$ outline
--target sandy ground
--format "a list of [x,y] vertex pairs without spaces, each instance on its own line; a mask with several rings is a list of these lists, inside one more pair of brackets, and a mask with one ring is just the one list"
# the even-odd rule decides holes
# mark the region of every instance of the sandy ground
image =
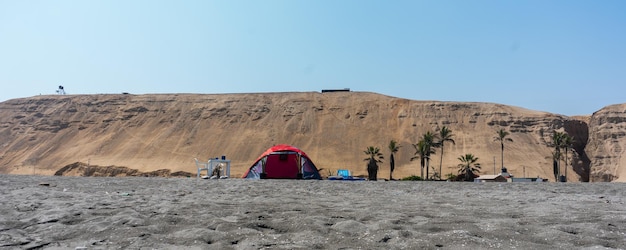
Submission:
[[435,182],[364,182],[273,180],[200,180],[184,178],[149,178],[143,177],[111,178],[2,175],[0,181],[0,249],[300,249],[487,249],[491,248],[544,249],[626,249],[626,185],[617,183],[457,183]]

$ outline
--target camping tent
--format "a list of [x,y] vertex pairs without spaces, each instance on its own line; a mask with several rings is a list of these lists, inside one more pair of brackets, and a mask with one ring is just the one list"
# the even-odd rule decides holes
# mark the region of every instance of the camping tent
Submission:
[[254,163],[242,177],[243,178],[256,179],[322,179],[317,169],[306,153],[295,147],[284,144],[280,144],[272,147],[265,151]]

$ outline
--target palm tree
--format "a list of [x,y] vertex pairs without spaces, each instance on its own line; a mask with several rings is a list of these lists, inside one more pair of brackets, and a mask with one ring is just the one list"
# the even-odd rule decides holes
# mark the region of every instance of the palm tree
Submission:
[[418,158],[420,159],[420,163],[421,169],[420,176],[424,181],[424,169],[426,169],[426,179],[428,179],[428,171],[429,165],[430,155],[435,153],[434,148],[435,144],[434,143],[435,136],[431,132],[427,132],[417,144],[412,144],[416,151],[415,156],[410,159],[412,161]]
[[394,154],[398,152],[399,148],[401,147],[395,140],[391,140],[388,146],[388,147],[390,151],[390,161],[389,159],[390,167],[390,176],[389,180],[393,180],[392,175],[393,172],[395,168],[395,163]]
[[438,147],[440,145],[437,143],[438,137],[439,136],[433,133],[429,131],[422,136],[422,140],[424,141],[426,154],[426,178],[429,179],[430,177],[429,173],[430,161],[430,156],[431,154],[435,154],[434,148]]
[[420,176],[421,180],[424,180],[424,169],[427,155],[426,151],[426,147],[424,142],[425,141],[421,140],[416,144],[412,144],[415,150],[416,150],[414,154],[415,156],[410,159],[410,161],[417,160],[415,159],[420,159]]
[[555,149],[553,156],[556,163],[555,180],[557,182],[559,181],[558,177],[561,175],[560,170],[561,151],[559,150],[563,147],[564,143],[565,134],[562,132],[553,131],[552,140],[552,145]]
[[506,141],[510,141],[510,142],[514,141],[510,138],[506,138],[509,134],[509,132],[505,131],[503,130],[505,129],[501,129],[497,131],[497,136],[495,137],[495,141],[499,141],[501,144],[501,163],[502,161],[501,169],[504,169],[504,158],[503,154],[504,150],[504,142]]
[[565,164],[565,178],[567,181],[567,176],[568,162],[567,164],[568,156],[568,150],[573,147],[574,139],[570,135],[566,134],[564,134],[563,142],[563,146],[565,150],[565,158],[564,156]]
[[369,156],[363,160],[368,161],[367,168],[369,180],[377,180],[378,164],[378,163],[382,163],[382,159],[384,159],[383,155],[378,147],[369,146],[366,151],[362,151]]
[[480,163],[477,162],[478,158],[473,155],[474,154],[469,153],[468,154],[462,155],[456,158],[462,162],[458,165],[459,169],[458,171],[459,175],[465,175],[465,179],[466,181],[470,181],[473,179],[474,173],[479,173],[481,168]]
[[560,152],[554,152],[552,153],[553,161],[553,173],[555,178],[555,182],[558,182],[559,170],[559,164],[558,159],[560,159]]
[[453,135],[451,130],[445,126],[443,126],[439,131],[439,140],[438,144],[441,148],[440,164],[439,169],[439,176],[442,176],[442,166],[445,142],[450,142],[454,144],[455,144],[455,142],[452,138]]

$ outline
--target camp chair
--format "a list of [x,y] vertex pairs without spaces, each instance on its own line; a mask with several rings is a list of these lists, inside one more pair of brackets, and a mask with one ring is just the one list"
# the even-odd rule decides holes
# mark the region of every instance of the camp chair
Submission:
[[207,175],[208,177],[211,173],[210,172],[210,164],[207,162],[201,162],[196,158],[194,158],[197,169],[197,178],[200,178],[201,172],[205,170],[207,171]]

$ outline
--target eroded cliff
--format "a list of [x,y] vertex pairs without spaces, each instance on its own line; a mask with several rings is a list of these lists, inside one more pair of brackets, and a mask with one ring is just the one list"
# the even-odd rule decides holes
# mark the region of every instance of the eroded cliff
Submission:
[[618,181],[622,182],[626,181],[626,159],[623,157],[626,150],[626,105],[621,104],[606,107],[592,114],[589,125],[590,136],[586,151],[591,157],[591,170],[590,177],[591,181]]
[[[391,139],[397,140],[402,147],[396,156],[395,178],[411,175],[419,175],[419,162],[408,160],[416,153],[412,146],[423,133],[447,126],[453,131],[455,144],[447,144],[443,158],[443,175],[456,172],[457,159],[461,154],[472,153],[478,157],[484,174],[499,172],[501,163],[499,142],[494,141],[497,129],[509,130],[512,141],[505,144],[504,164],[516,176],[541,177],[553,180],[550,136],[554,130],[567,132],[575,138],[575,150],[568,155],[568,165],[562,164],[562,171],[568,171],[568,181],[588,181],[590,164],[603,164],[590,161],[585,150],[589,136],[597,130],[588,129],[586,121],[560,115],[497,104],[429,101],[416,101],[363,92],[340,92],[332,93],[301,92],[295,93],[128,95],[99,95],[43,96],[10,100],[0,104],[0,136],[2,140],[0,160],[1,173],[52,174],[66,165],[77,162],[106,166],[124,166],[144,172],[165,169],[195,173],[194,157],[203,160],[224,155],[233,161],[232,172],[235,177],[242,174],[264,150],[275,144],[286,143],[302,148],[325,173],[339,169],[351,169],[356,175],[366,174],[363,150],[368,146],[378,146],[387,157],[387,145]],[[438,150],[431,161],[431,172],[439,169],[440,155]],[[388,162],[381,164],[380,176],[388,176]]]

